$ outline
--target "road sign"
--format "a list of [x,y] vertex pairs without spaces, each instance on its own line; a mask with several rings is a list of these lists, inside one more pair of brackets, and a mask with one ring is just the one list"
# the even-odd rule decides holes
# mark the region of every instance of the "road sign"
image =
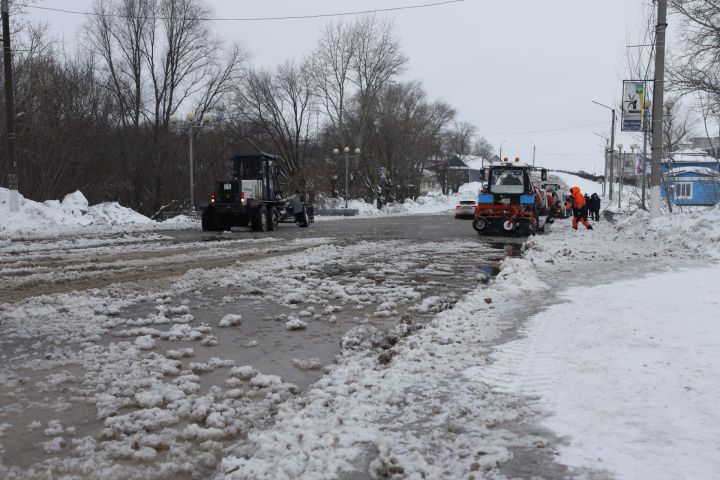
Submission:
[[642,131],[642,117],[638,119],[634,118],[630,118],[624,117],[622,120],[622,124],[621,131]]
[[622,116],[621,131],[643,131],[643,114],[645,107],[645,81],[627,80],[623,82]]

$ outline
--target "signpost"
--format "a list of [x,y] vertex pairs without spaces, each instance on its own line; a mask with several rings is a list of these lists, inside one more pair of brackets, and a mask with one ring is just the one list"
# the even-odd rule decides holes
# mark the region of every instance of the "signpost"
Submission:
[[645,81],[631,80],[623,81],[622,114],[621,131],[625,131],[638,132],[643,131],[643,113],[645,109],[645,94],[646,86]]

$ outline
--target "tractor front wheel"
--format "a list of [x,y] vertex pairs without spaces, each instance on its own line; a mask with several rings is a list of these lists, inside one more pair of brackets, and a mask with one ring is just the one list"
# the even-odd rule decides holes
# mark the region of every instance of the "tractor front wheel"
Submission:
[[480,235],[486,234],[489,228],[489,224],[487,220],[483,217],[475,217],[472,225],[474,230]]

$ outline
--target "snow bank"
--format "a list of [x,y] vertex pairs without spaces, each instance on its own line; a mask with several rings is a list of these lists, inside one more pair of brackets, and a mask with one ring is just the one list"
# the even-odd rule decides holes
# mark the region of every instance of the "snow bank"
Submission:
[[156,222],[116,202],[107,202],[89,206],[87,200],[79,190],[65,196],[62,201],[50,200],[43,202],[36,202],[19,195],[19,213],[9,212],[9,190],[0,187],[0,237],[51,235],[64,235],[80,233],[108,233],[108,231],[141,231],[192,228],[197,227],[197,222],[185,217],[166,222]]
[[638,210],[628,217],[619,221],[617,227],[618,233],[629,240],[644,241],[651,240],[658,241],[681,248],[686,248],[720,259],[720,204],[714,207],[687,212],[666,213],[655,219],[651,220],[648,211]]
[[[412,214],[428,214],[445,212],[454,208],[459,200],[476,200],[482,184],[477,181],[461,185],[457,192],[447,195],[437,191],[430,192],[415,199],[407,199],[402,202],[387,203],[380,211],[374,205],[358,199],[348,200],[348,208],[359,210],[359,217],[402,216]],[[344,206],[344,201],[340,199],[324,199],[322,208],[340,208]]]
[[588,195],[592,195],[592,193],[602,194],[602,183],[582,178],[576,175],[562,172],[553,171],[548,174],[559,178],[564,183],[565,183],[568,189],[574,186],[578,186],[583,194],[587,193]]

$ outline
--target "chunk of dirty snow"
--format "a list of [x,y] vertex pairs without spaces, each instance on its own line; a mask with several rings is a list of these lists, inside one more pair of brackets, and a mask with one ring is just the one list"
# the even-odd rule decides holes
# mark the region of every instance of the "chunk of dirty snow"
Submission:
[[229,370],[229,376],[238,378],[243,379],[249,379],[257,375],[259,372],[249,365],[234,367]]
[[183,348],[185,349],[171,350],[166,351],[166,356],[171,359],[178,359],[190,357],[194,356],[194,350],[191,348]]
[[250,380],[251,385],[257,388],[265,388],[279,385],[283,382],[280,377],[276,375],[268,375],[258,374]]
[[219,323],[219,327],[228,327],[240,325],[242,320],[242,316],[238,314],[228,314],[223,316]]
[[40,442],[39,445],[45,452],[49,454],[56,453],[60,452],[64,448],[66,444],[65,440],[61,437],[56,437],[52,439],[45,442]]
[[310,359],[304,359],[306,360],[298,359],[293,359],[292,364],[301,370],[319,370],[322,368],[322,364],[320,360],[316,358],[312,358]]
[[149,350],[155,348],[156,344],[155,340],[153,339],[151,335],[144,335],[136,338],[134,343],[135,347],[141,350]]
[[45,436],[54,436],[62,434],[65,431],[59,420],[55,419],[56,420],[50,420],[47,425],[48,425],[44,432]]
[[307,328],[307,323],[303,321],[298,318],[293,318],[286,322],[286,329],[289,330],[302,330]]

